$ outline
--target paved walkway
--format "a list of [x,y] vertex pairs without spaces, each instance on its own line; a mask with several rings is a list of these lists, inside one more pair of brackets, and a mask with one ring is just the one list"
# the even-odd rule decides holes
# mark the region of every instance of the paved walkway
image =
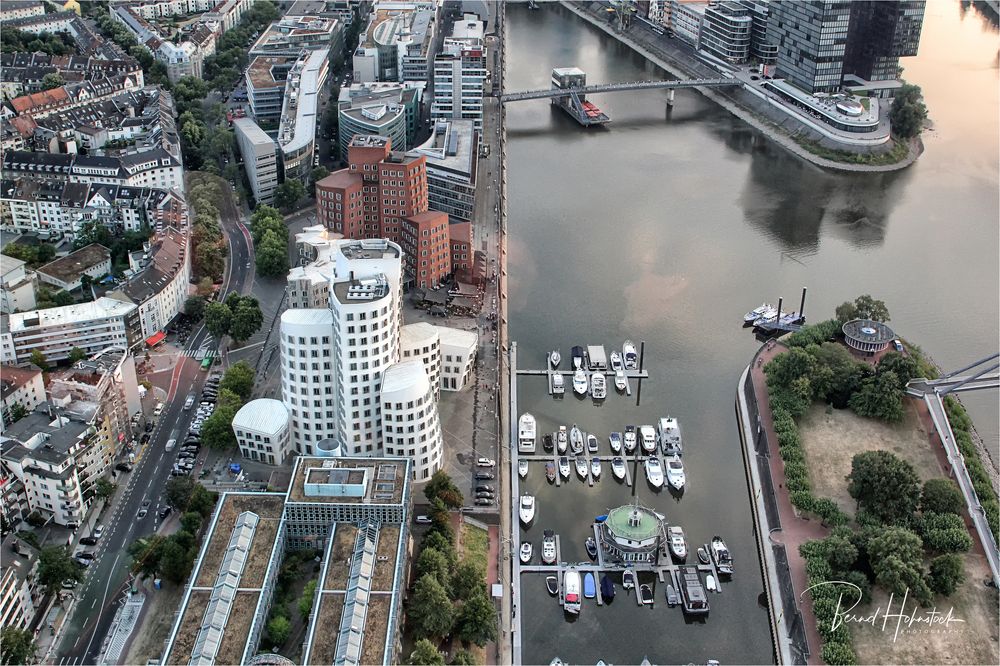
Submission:
[[788,490],[784,486],[784,463],[780,456],[769,403],[767,386],[763,368],[771,359],[787,350],[786,346],[776,343],[766,347],[759,352],[751,368],[751,374],[761,422],[767,435],[770,470],[773,481],[777,484],[774,491],[782,528],[769,534],[771,541],[785,545],[793,586],[798,595],[798,606],[802,615],[810,652],[808,664],[823,664],[819,654],[822,640],[817,629],[811,598],[803,592],[808,586],[804,560],[798,552],[799,545],[810,540],[825,538],[830,531],[817,521],[800,518],[791,503]]

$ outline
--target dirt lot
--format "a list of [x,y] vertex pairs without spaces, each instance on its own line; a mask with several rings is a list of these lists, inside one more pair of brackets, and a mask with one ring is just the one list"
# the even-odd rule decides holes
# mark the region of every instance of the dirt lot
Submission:
[[145,609],[144,616],[134,632],[134,638],[122,663],[127,664],[143,664],[152,659],[158,659],[163,652],[164,643],[168,636],[175,620],[175,615],[183,596],[184,587],[166,583],[162,589],[155,592],[146,599],[149,607]]
[[816,497],[830,497],[844,510],[853,515],[856,502],[848,495],[845,477],[850,473],[852,457],[857,453],[878,449],[890,451],[913,465],[921,479],[943,476],[943,471],[926,433],[920,424],[912,399],[906,401],[906,416],[900,424],[892,425],[858,417],[849,410],[827,410],[826,406],[816,405],[799,421],[800,436],[806,453],[813,490]]

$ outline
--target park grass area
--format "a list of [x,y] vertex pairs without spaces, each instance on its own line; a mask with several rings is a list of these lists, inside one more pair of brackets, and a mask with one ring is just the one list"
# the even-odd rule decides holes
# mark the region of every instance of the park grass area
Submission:
[[489,552],[489,539],[487,531],[476,526],[463,522],[461,526],[461,561],[473,561],[481,565],[485,572],[487,567]]
[[849,495],[845,478],[850,473],[854,455],[867,451],[878,450],[889,451],[910,463],[922,479],[941,477],[944,473],[929,435],[920,422],[913,399],[907,397],[904,401],[904,418],[899,424],[893,424],[857,416],[853,411],[845,409],[832,409],[820,404],[814,404],[798,422],[800,438],[806,458],[814,494],[818,497],[829,497],[846,513],[854,515],[856,501]]
[[[889,593],[880,586],[872,586],[872,601],[866,606],[857,606],[851,612],[859,616],[877,616],[872,624],[849,623],[849,626],[859,664],[935,664],[1000,663],[1000,635],[997,590],[983,584],[990,574],[985,557],[974,550],[963,555],[967,580],[949,597],[936,597],[937,611],[944,613],[953,608],[953,617],[963,621],[946,626],[915,623],[908,629],[905,622],[895,638],[896,618],[891,618],[883,630],[884,614],[900,612],[900,599],[895,597],[889,609]],[[863,451],[888,450],[911,464],[922,481],[946,476],[936,448],[920,421],[914,400],[906,397],[904,419],[896,425],[857,416],[853,411],[829,409],[823,405],[815,405],[797,422],[814,492],[818,497],[829,497],[846,513],[854,515],[856,502],[848,494],[846,477],[851,471],[852,458]],[[921,609],[912,598],[907,601],[906,613],[911,614],[916,607],[916,618],[925,617],[930,609]]]
[[908,142],[893,139],[893,147],[889,152],[875,154],[857,153],[828,148],[815,141],[796,136],[792,136],[796,143],[809,152],[822,158],[841,163],[871,166],[888,166],[902,162],[910,155],[910,146]]

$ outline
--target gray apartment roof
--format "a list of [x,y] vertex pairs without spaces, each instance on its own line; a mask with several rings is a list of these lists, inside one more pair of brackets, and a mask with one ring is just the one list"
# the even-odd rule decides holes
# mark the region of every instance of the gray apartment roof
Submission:
[[422,155],[426,157],[427,168],[447,171],[474,181],[478,162],[478,137],[472,120],[437,120],[434,125],[431,137],[423,144],[408,152],[407,155]]
[[4,436],[25,443],[37,434],[43,433],[49,436],[44,444],[34,449],[24,449],[30,457],[47,462],[57,463],[63,460],[71,447],[77,443],[81,435],[89,429],[90,425],[62,416],[63,424],[61,428],[53,426],[55,419],[49,416],[42,406],[5,428]]
[[71,283],[80,278],[82,274],[111,259],[111,254],[108,248],[96,243],[91,244],[44,265],[38,268],[37,272],[47,275],[62,282]]

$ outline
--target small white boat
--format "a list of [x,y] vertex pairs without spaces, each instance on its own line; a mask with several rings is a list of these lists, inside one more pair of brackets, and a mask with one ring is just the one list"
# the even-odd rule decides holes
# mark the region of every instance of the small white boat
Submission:
[[615,370],[615,376],[614,381],[616,389],[620,392],[626,391],[627,387],[627,379],[625,374],[623,370]]
[[543,533],[542,552],[541,557],[544,564],[553,564],[556,560],[556,544],[554,534],[552,530],[545,530]]
[[594,399],[599,400],[606,398],[606,379],[603,373],[598,371],[592,372],[591,381],[591,394]]
[[567,457],[564,456],[559,458],[558,465],[559,472],[561,476],[565,479],[569,478],[571,469],[569,461]]
[[519,476],[523,479],[527,476],[529,463],[525,460],[518,460],[518,472]]
[[650,455],[655,452],[657,448],[655,429],[650,425],[643,425],[639,427],[639,437],[643,451]]
[[622,577],[622,587],[627,590],[635,588],[636,584],[636,575],[634,571],[630,568],[626,568],[623,572]]
[[720,536],[716,535],[711,542],[711,553],[720,574],[731,575],[733,572],[733,560],[729,550],[725,543]]
[[613,476],[619,480],[623,480],[626,475],[626,469],[624,460],[620,457],[615,456],[612,460],[611,464]]
[[589,470],[585,456],[577,456],[575,460],[575,464],[577,473],[581,478],[586,481]]
[[565,392],[565,381],[563,376],[560,372],[552,375],[552,389],[553,395],[563,395]]
[[653,606],[654,600],[652,589],[648,584],[641,584],[639,587],[639,596],[641,604]]
[[679,526],[673,525],[668,528],[669,545],[672,556],[682,562],[686,560],[688,548],[683,529]]
[[556,446],[559,454],[565,454],[568,442],[568,432],[566,426],[560,424],[556,437]]
[[520,561],[525,564],[529,563],[532,557],[533,552],[533,548],[531,542],[523,542],[520,549]]
[[610,365],[611,369],[616,371],[624,369],[624,367],[621,354],[617,351],[612,351],[610,354]]
[[554,368],[558,367],[561,361],[561,354],[557,348],[550,353],[550,362],[552,367]]
[[679,455],[683,452],[682,436],[680,426],[676,418],[670,417],[660,419],[658,425],[660,448],[664,455]]
[[574,392],[580,395],[585,395],[588,391],[588,381],[586,373],[581,369],[577,369],[574,374],[573,383]]
[[638,368],[638,357],[634,343],[630,340],[626,340],[623,344],[622,356],[625,369],[633,370]]
[[530,454],[535,452],[536,446],[536,420],[532,414],[526,412],[520,416],[518,423],[518,449],[520,453]]
[[763,303],[762,305],[748,312],[744,316],[744,323],[751,323],[770,312],[776,312],[775,308],[770,303]]
[[622,449],[622,434],[619,432],[611,432],[609,436],[609,440],[612,451],[616,454],[620,453]]
[[655,456],[651,456],[646,459],[644,464],[646,476],[649,483],[656,488],[660,488],[663,486],[664,478],[661,464],[659,458]]
[[637,438],[636,427],[633,425],[627,425],[625,429],[623,444],[627,453],[631,453],[636,449],[637,443]]
[[684,488],[686,481],[685,473],[683,463],[678,455],[673,455],[667,461],[667,479],[670,486],[676,490],[680,490]]
[[584,437],[582,432],[575,423],[571,428],[569,438],[571,451],[575,454],[579,454],[583,452],[584,446]]
[[579,614],[581,607],[581,578],[579,573],[574,570],[569,570],[564,574],[563,595],[563,601],[564,611],[571,614]]
[[715,578],[712,574],[707,574],[705,581],[705,587],[707,591],[712,592],[718,592],[719,590],[718,584]]
[[587,449],[589,453],[596,453],[599,448],[599,442],[596,436],[591,433],[586,434],[587,445]]
[[[761,309],[753,319],[744,319],[745,323],[751,323],[756,326],[761,322],[772,320],[778,315],[777,309],[773,306],[768,304],[766,308]],[[749,311],[745,317],[751,314]]]
[[601,461],[599,457],[594,457],[591,461],[591,474],[596,481],[601,475],[602,467]]
[[530,524],[535,515],[535,499],[531,494],[526,494],[521,496],[519,504],[519,516],[522,523],[526,525]]

